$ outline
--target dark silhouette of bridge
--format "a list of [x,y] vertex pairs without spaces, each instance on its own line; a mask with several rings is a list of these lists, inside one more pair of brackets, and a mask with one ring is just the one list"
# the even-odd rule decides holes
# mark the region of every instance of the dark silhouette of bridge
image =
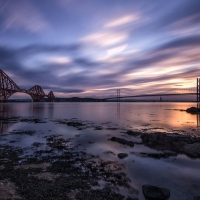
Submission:
[[47,97],[48,97],[49,101],[54,102],[56,99],[52,91],[49,92],[48,95],[46,95],[41,87],[42,86],[36,85],[31,88],[27,90],[25,89],[21,89],[7,74],[0,69],[0,100],[2,101],[6,101],[12,95],[17,92],[29,94],[34,102],[40,102],[44,101],[44,98]]

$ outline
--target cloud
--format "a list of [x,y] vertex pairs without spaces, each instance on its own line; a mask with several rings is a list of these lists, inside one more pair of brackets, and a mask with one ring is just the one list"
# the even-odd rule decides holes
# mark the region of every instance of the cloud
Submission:
[[110,49],[107,50],[108,57],[109,56],[119,54],[125,50],[128,45],[129,44],[125,44],[125,45],[118,46],[114,48]]
[[59,87],[51,86],[52,87],[48,86],[45,86],[44,84],[43,89],[46,90],[52,90],[53,92],[64,93],[81,93],[86,92],[84,90],[80,89],[75,89],[64,87],[63,88]]
[[59,64],[65,64],[70,63],[73,61],[68,57],[52,57],[54,58],[50,58],[49,61],[50,63]]
[[199,14],[200,6],[200,2],[198,1],[190,1],[184,0],[186,1],[179,1],[178,5],[170,10],[170,12],[166,12],[161,18],[158,18],[158,23],[160,27],[170,28],[175,31],[176,30],[182,29],[186,29],[192,26],[199,24],[200,18],[200,12]]
[[107,28],[116,27],[131,23],[132,22],[136,21],[140,19],[140,16],[138,14],[134,14],[132,15],[127,15],[120,18],[118,18],[112,21],[107,23],[105,26]]
[[82,38],[81,41],[87,43],[87,44],[91,44],[96,45],[102,47],[111,46],[123,42],[128,38],[128,34],[124,32],[105,31],[103,32],[91,34]]
[[12,1],[11,1],[4,3],[5,1],[0,2],[0,6],[4,6],[4,8],[0,13],[3,19],[3,26],[4,30],[2,31],[11,30],[20,30],[20,29],[35,33],[43,31],[49,29],[50,27],[48,23],[44,18],[37,8],[29,1],[23,0],[18,0],[16,4]]
[[56,53],[54,52],[63,53],[76,53],[81,50],[82,46],[80,43],[76,43],[78,44],[61,45],[54,45],[38,44],[30,45],[16,49],[16,54],[17,52],[19,56],[21,54],[24,55],[29,55],[45,53]]
[[163,45],[162,45],[157,49],[158,51],[161,50],[172,49],[170,50],[175,49],[186,47],[189,48],[194,47],[198,47],[200,44],[200,36],[198,35],[191,35],[193,36],[189,36],[173,39],[175,40],[170,41],[167,43]]

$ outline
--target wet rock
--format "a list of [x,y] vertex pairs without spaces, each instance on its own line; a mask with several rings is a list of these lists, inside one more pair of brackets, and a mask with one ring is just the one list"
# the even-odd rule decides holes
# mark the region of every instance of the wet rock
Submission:
[[14,131],[10,132],[10,134],[17,135],[17,134],[20,135],[27,135],[31,136],[36,133],[34,132],[36,131],[31,130],[27,130],[25,131]]
[[35,141],[32,145],[32,146],[39,147],[43,145],[44,145],[44,143],[36,142]]
[[184,153],[189,156],[196,157],[200,157],[200,138],[197,137],[193,137],[185,135],[175,134],[157,133],[147,134],[149,133],[145,133],[141,135],[141,138],[144,144],[152,148],[154,148],[160,150],[169,150],[173,151],[177,153]]
[[121,160],[122,159],[128,156],[128,154],[126,153],[119,153],[118,156]]
[[145,197],[151,200],[164,200],[170,197],[170,190],[167,188],[160,187],[151,185],[143,185],[142,187],[143,193]]
[[119,128],[112,127],[108,127],[107,130],[117,130]]
[[165,151],[162,153],[147,153],[141,152],[140,155],[142,156],[149,157],[157,159],[166,158],[168,158],[172,156],[177,156],[177,153],[170,151]]
[[19,121],[21,122],[34,123],[45,123],[47,122],[42,120],[44,119],[34,118],[23,118]]
[[134,142],[132,141],[128,141],[124,139],[115,137],[113,137],[109,140],[117,142],[121,144],[127,145],[133,147],[134,146]]
[[79,122],[68,122],[66,123],[69,127],[70,126],[76,127],[83,126],[83,124]]
[[102,130],[102,127],[100,126],[96,126],[94,130]]
[[138,200],[138,198],[127,197],[126,200]]
[[133,136],[137,136],[141,135],[141,132],[131,131],[133,130],[129,130],[125,132],[127,134]]
[[111,151],[108,150],[108,151],[103,152],[106,154],[110,154],[115,155],[115,153]]
[[200,108],[195,107],[191,107],[187,109],[186,108],[186,112],[193,114],[200,114]]
[[182,148],[179,150],[184,153],[185,153],[190,156],[192,157],[196,157],[200,156],[200,143],[194,143],[192,144],[187,144]]

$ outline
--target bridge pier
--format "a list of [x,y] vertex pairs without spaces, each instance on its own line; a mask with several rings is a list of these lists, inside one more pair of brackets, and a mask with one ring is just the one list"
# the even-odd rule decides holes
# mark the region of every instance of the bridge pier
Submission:
[[200,102],[200,78],[197,78],[197,102]]

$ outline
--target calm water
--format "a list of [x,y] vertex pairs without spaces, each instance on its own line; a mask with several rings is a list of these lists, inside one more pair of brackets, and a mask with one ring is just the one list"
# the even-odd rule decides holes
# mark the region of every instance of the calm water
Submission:
[[[45,139],[40,135],[61,134],[66,138],[73,138],[74,144],[82,144],[81,148],[90,153],[97,155],[106,160],[116,161],[125,165],[125,170],[132,182],[133,186],[138,192],[137,196],[140,200],[144,200],[141,188],[143,184],[152,184],[167,187],[171,189],[171,195],[170,200],[186,200],[193,199],[193,196],[200,195],[200,159],[191,159],[184,155],[158,160],[151,158],[138,156],[136,152],[158,152],[142,145],[135,145],[133,148],[109,141],[112,136],[122,137],[128,140],[133,139],[129,136],[122,133],[128,129],[146,132],[164,132],[186,134],[200,136],[200,117],[197,115],[192,115],[180,110],[184,110],[192,106],[197,106],[196,103],[161,103],[8,103],[0,104],[0,116],[7,117],[13,116],[28,117],[37,117],[46,121],[47,123],[36,124],[32,123],[20,123],[4,124],[0,123],[1,127],[0,144],[5,144],[12,140],[17,141],[11,144],[23,148],[30,147],[35,142],[45,142]],[[62,120],[65,119],[70,119],[83,121],[89,125],[89,128],[82,130],[78,130],[74,127],[70,127],[64,124],[57,124],[52,120]],[[30,136],[8,134],[14,130],[35,130],[37,134]],[[117,154],[126,152],[129,156],[122,160],[118,159]],[[96,126],[101,126],[103,130],[95,130]],[[29,154],[30,150],[25,153]]]

